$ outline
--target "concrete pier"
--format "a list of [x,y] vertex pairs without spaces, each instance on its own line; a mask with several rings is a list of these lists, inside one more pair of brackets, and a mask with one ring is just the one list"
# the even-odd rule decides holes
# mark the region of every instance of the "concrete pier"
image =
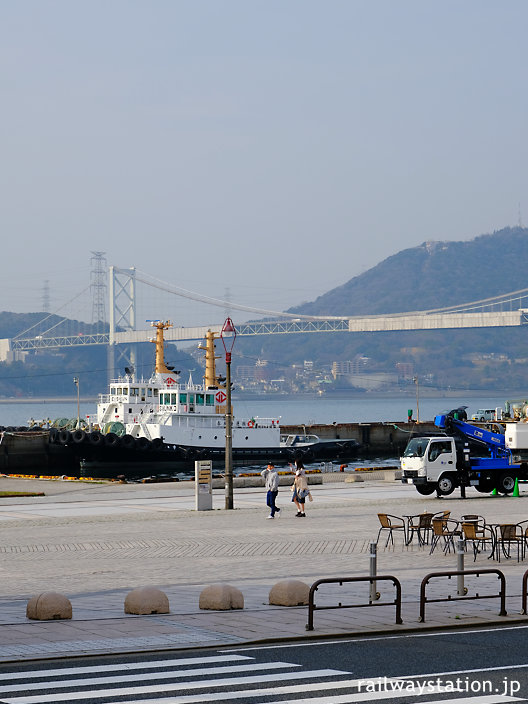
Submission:
[[316,434],[322,439],[353,439],[362,445],[358,453],[360,457],[374,455],[400,456],[405,448],[410,437],[425,434],[434,434],[440,432],[431,421],[417,423],[413,422],[395,422],[335,423],[331,424],[293,425],[281,426],[281,434]]

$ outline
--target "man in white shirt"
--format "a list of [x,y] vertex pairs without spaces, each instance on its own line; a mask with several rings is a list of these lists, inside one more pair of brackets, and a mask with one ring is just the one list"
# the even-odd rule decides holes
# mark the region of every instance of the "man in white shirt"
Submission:
[[279,480],[278,475],[273,463],[274,462],[269,461],[266,469],[261,472],[261,476],[265,478],[267,493],[267,504],[270,509],[270,514],[267,519],[274,519],[276,512],[278,517],[280,517],[280,509],[276,507],[275,500],[278,494]]

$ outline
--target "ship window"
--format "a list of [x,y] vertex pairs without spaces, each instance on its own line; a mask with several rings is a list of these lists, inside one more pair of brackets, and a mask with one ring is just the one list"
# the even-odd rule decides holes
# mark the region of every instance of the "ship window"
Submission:
[[177,403],[177,394],[173,393],[172,395],[171,393],[171,403],[172,405],[176,405]]
[[154,397],[157,397],[159,392],[157,388],[155,388],[154,391]]
[[123,395],[128,395],[128,388],[124,387],[123,388]]
[[152,388],[148,387],[147,390],[147,396],[150,397],[152,396]]
[[206,394],[206,405],[209,406],[214,406],[214,395],[212,394]]
[[117,395],[121,395],[122,393],[122,388],[118,387],[116,391]]
[[181,393],[180,396],[180,403],[185,404],[187,401],[187,394],[185,393]]
[[197,393],[196,396],[196,404],[202,406],[204,405],[204,394],[200,393]]
[[130,390],[130,394],[135,396],[139,395],[139,388],[135,387],[132,387]]
[[160,400],[163,405],[169,405],[170,403],[170,394],[168,393],[164,393],[160,394]]
[[193,404],[194,402],[194,394],[189,394],[189,403]]
[[141,388],[141,396],[144,397],[145,395],[145,388]]
[[129,408],[129,412],[128,410],[129,414],[132,414],[132,408]]

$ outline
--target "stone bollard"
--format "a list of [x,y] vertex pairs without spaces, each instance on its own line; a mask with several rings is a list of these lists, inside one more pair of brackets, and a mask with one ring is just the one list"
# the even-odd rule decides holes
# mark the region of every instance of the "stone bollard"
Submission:
[[269,604],[272,605],[288,606],[290,607],[295,606],[308,605],[309,597],[310,586],[301,581],[297,580],[283,580],[274,585],[270,591],[269,596]]
[[200,594],[199,601],[199,608],[205,610],[219,610],[244,609],[244,598],[242,592],[236,588],[228,584],[214,584],[204,588]]
[[31,598],[27,604],[26,617],[35,620],[47,620],[72,619],[72,608],[71,603],[68,598],[61,594],[54,592],[45,592]]
[[158,589],[153,587],[141,587],[133,590],[127,594],[124,604],[124,611],[128,614],[144,615],[157,614],[165,614],[170,613],[169,601],[165,593]]

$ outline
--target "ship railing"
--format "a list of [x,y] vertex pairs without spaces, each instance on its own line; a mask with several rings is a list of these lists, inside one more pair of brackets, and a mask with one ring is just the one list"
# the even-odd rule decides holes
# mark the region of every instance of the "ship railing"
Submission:
[[[197,413],[179,414],[171,412],[166,407],[156,413],[143,415],[141,421],[143,423],[155,422],[165,424],[172,418],[172,426],[210,428],[212,429],[225,427],[225,416],[222,414],[214,414],[208,415]],[[250,431],[255,428],[279,429],[279,419],[265,418],[257,418],[248,420],[236,419],[233,420],[233,429],[246,429]]]

